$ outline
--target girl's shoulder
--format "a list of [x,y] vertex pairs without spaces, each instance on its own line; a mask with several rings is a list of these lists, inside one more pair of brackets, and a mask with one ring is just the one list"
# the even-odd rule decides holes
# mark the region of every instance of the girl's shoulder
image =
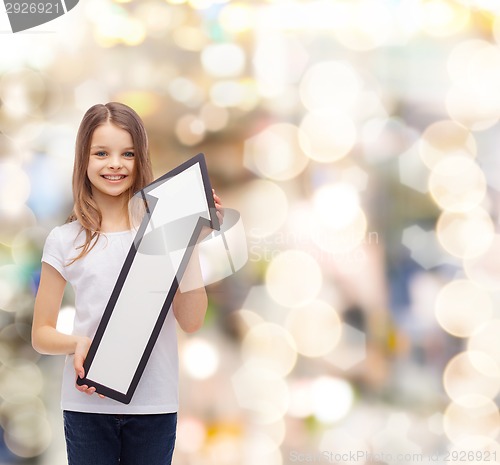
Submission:
[[48,235],[47,240],[51,240],[60,242],[65,243],[73,243],[83,232],[83,236],[85,236],[83,228],[81,224],[77,221],[72,221],[61,225],[57,226],[52,229]]

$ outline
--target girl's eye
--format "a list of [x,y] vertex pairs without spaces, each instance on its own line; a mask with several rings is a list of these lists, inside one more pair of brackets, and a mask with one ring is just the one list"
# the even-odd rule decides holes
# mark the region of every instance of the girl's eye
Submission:
[[98,157],[102,157],[106,156],[106,152],[102,151],[98,151],[100,152],[96,152],[96,154]]
[[126,158],[132,158],[134,157],[134,153],[132,152],[125,152],[124,155]]

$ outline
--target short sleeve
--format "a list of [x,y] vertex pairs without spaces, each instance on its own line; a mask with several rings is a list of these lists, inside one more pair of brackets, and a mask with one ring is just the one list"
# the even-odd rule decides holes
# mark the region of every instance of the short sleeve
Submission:
[[66,273],[65,262],[65,258],[62,252],[62,245],[59,228],[57,227],[51,231],[47,237],[44,247],[42,255],[41,261],[46,263],[50,265],[54,268],[60,273],[63,278],[67,280]]

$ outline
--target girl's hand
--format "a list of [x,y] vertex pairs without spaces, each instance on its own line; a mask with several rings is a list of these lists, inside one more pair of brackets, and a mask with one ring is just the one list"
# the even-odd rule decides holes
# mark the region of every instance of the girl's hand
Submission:
[[224,224],[223,223],[224,213],[224,209],[223,209],[221,200],[217,194],[215,194],[215,190],[213,189],[212,188],[213,194],[213,196],[216,209],[216,213],[219,220],[220,225]]
[[[75,348],[74,359],[74,367],[77,377],[83,378],[85,376],[85,372],[83,366],[84,361],[86,357],[91,344],[91,339],[87,337],[81,337],[78,341]],[[75,384],[76,388],[81,392],[91,395],[96,391],[95,387],[90,387],[86,385],[81,385]],[[99,393],[99,397],[104,398],[104,396]]]

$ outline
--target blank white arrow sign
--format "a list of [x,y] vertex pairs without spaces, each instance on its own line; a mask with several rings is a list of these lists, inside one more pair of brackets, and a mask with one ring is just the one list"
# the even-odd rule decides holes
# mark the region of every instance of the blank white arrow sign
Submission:
[[157,180],[136,194],[135,198],[146,211],[110,298],[84,364],[86,378],[76,380],[81,385],[95,386],[97,392],[124,403],[129,403],[140,379],[172,302],[203,226],[220,229],[203,154],[199,154]]

